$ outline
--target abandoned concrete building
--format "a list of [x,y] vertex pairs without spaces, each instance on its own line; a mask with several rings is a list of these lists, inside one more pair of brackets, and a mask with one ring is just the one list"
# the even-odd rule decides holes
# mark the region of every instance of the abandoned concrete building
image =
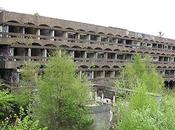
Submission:
[[152,56],[153,60],[152,62],[157,65],[157,70],[162,74],[165,79],[165,86],[172,88],[175,81],[175,40],[129,31],[125,29],[116,28],[112,27],[107,27],[77,22],[58,19],[45,17],[41,16],[18,13],[5,11],[1,11],[0,14],[0,79],[9,84],[13,85],[19,83],[20,79],[20,68],[23,63],[28,60],[36,61],[41,63],[45,63],[50,52],[51,52],[57,48],[64,48],[71,56],[77,65],[77,73],[81,74],[86,73],[89,79],[96,84],[104,84],[104,82],[108,82],[118,76],[121,69],[127,63],[131,62],[134,53],[138,53],[142,55],[144,54],[148,54]]

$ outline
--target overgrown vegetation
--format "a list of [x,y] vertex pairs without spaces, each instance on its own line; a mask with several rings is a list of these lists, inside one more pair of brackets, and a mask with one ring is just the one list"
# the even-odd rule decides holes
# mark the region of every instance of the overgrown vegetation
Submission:
[[81,81],[79,77],[75,73],[76,69],[74,64],[72,60],[65,55],[60,55],[60,53],[56,52],[53,57],[49,58],[49,62],[44,69],[44,75],[42,75],[39,79],[38,77],[37,86],[38,91],[37,89],[36,99],[34,103],[32,104],[33,106],[33,117],[37,120],[39,120],[39,124],[42,126],[46,126],[51,130],[57,130],[58,128],[62,129],[66,129],[68,128],[72,130],[75,129],[83,129],[89,125],[90,121],[90,119],[87,113],[88,111],[86,107],[84,106],[88,103],[89,97],[89,93],[88,88],[89,90],[88,82],[85,80]]
[[155,67],[150,64],[150,62],[148,62],[148,58],[142,59],[140,55],[136,54],[138,55],[135,55],[133,63],[126,65],[121,74],[120,80],[116,81],[116,86],[119,87],[128,88],[133,90],[133,92],[127,93],[125,99],[119,99],[117,105],[118,109],[118,113],[117,130],[174,130],[175,128],[175,97],[171,94],[164,91],[163,90],[163,79],[162,79],[160,74],[157,73]]
[[[73,129],[77,130],[86,129],[92,122],[92,120],[88,113],[90,113],[86,106],[89,100],[89,85],[85,76],[81,81],[79,76],[75,74],[76,70],[75,65],[71,58],[70,58],[64,54],[60,54],[59,52],[55,52],[49,59],[47,65],[41,67],[40,65],[29,62],[26,63],[23,68],[21,74],[22,75],[21,88],[11,93],[7,91],[0,91],[0,105],[1,113],[0,130],[46,130],[47,128],[50,130],[56,130],[60,129],[73,130]],[[20,112],[22,108],[22,113]]]

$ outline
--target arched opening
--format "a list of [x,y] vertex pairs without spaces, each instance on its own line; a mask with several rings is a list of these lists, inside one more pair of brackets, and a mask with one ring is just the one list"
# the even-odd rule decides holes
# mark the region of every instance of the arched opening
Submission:
[[54,26],[54,32],[55,40],[58,41],[62,41],[63,36],[64,38],[65,33],[66,32],[62,30],[62,27],[58,26]]
[[[19,22],[17,21],[8,21],[9,25],[4,28],[6,28],[6,32],[13,33],[24,33],[23,30],[24,32],[23,27],[16,25],[14,24],[19,24]],[[13,34],[9,35],[12,37],[17,37],[17,35]],[[11,22],[11,26],[10,24]]]
[[69,42],[75,42],[75,41],[78,37],[77,31],[76,33],[74,29],[69,27],[70,28],[66,28],[67,32],[68,43]]
[[88,39],[88,35],[85,30],[81,29],[76,30],[79,32],[79,37],[78,38],[80,41],[80,43],[85,43],[85,39],[86,41]]
[[48,57],[52,55],[55,50],[56,47],[58,47],[52,44],[47,44],[43,46],[47,48],[43,49],[42,48],[42,53],[44,57]]
[[42,46],[38,43],[32,43],[31,54],[31,56],[38,56],[38,57],[42,56],[42,51],[44,50],[39,47]]
[[48,38],[53,35],[53,31],[49,29],[51,28],[47,25],[45,24],[41,24],[39,25],[40,27],[40,31],[41,39],[48,40],[46,39],[50,39]]
[[97,34],[96,35],[94,31],[88,31],[89,35],[89,39],[88,40],[92,41],[89,43],[93,43],[97,41],[97,39],[98,41],[100,36]]
[[36,26],[32,23],[26,23],[24,24],[29,25],[29,28],[28,26],[26,27],[25,28],[25,34],[29,34],[36,35],[37,33],[37,28],[31,27],[30,26]]
[[[99,59],[104,59],[105,55],[106,54],[102,51],[97,51],[96,54],[96,58]],[[95,48],[95,50],[103,50],[100,48]]]

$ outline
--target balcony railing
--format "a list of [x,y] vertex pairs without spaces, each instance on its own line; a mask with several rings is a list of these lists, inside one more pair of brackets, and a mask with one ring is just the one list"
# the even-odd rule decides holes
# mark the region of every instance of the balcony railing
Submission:
[[84,44],[85,43],[92,44],[103,45],[116,46],[120,48],[120,47],[124,47],[130,49],[135,49],[139,50],[138,49],[142,51],[144,50],[145,51],[154,51],[163,52],[167,52],[167,50],[168,50],[169,53],[175,53],[175,50],[168,49],[159,48],[155,48],[143,46],[133,45],[123,44],[119,44],[115,42],[113,43],[109,42],[105,42],[89,40],[85,39],[87,40],[77,39],[70,38],[58,37],[47,36],[41,35],[28,34],[16,33],[10,33],[0,32],[0,37],[5,38],[11,38],[28,39],[34,39],[38,40],[42,39],[48,41],[46,40],[53,41],[61,41],[73,43],[80,43]]

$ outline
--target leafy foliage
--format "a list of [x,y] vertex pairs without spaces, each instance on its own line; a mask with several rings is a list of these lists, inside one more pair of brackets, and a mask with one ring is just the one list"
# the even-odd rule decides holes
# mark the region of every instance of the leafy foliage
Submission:
[[19,116],[14,115],[13,119],[15,119],[14,123],[12,123],[14,124],[10,123],[10,119],[8,118],[6,118],[6,120],[2,122],[1,121],[0,128],[2,130],[47,130],[47,128],[40,128],[38,122],[39,121],[35,121],[31,120],[32,119],[28,116],[25,116],[23,119],[24,114],[23,111],[24,111],[21,107]]
[[146,85],[148,92],[152,92],[157,93],[161,91],[162,91],[162,87],[164,86],[164,81],[162,77],[159,73],[157,73],[155,66],[150,63],[150,57],[146,56],[143,58],[138,54],[137,54],[134,56],[133,63],[127,64],[121,72],[121,73],[118,79],[115,83],[116,87],[128,88],[129,89],[134,89],[138,87],[138,83],[141,83]]
[[[118,117],[117,130],[170,130],[174,130],[175,128],[175,98],[172,93],[168,93],[164,91],[162,91],[163,81],[159,74],[156,71],[154,67],[152,70],[152,66],[148,60],[147,60],[143,62],[143,61],[139,55],[136,55],[132,64],[126,66],[126,67],[122,72],[122,78],[126,80],[122,81],[117,81],[117,85],[120,85],[121,82],[124,88],[125,88],[129,87],[127,85],[134,90],[134,92],[128,95],[126,99],[120,99],[117,104],[118,106]],[[154,92],[161,94],[162,95],[153,94],[151,93]]]
[[42,126],[46,126],[50,129],[55,130],[59,128],[62,129],[67,129],[65,128],[74,129],[82,129],[89,125],[90,121],[91,121],[88,115],[87,114],[88,110],[85,106],[88,101],[88,87],[89,89],[88,82],[85,80],[81,81],[79,77],[75,74],[75,70],[76,70],[74,63],[70,58],[65,55],[60,55],[60,53],[56,52],[53,57],[50,58],[49,61],[44,70],[44,75],[38,78],[37,83],[37,90],[36,99],[34,103],[33,104],[33,115],[36,120],[39,120],[39,124]]
[[11,113],[12,110],[11,105],[12,107],[12,102],[14,102],[14,96],[7,91],[0,91],[0,115],[1,119],[5,119],[3,118],[8,115],[10,113]]

